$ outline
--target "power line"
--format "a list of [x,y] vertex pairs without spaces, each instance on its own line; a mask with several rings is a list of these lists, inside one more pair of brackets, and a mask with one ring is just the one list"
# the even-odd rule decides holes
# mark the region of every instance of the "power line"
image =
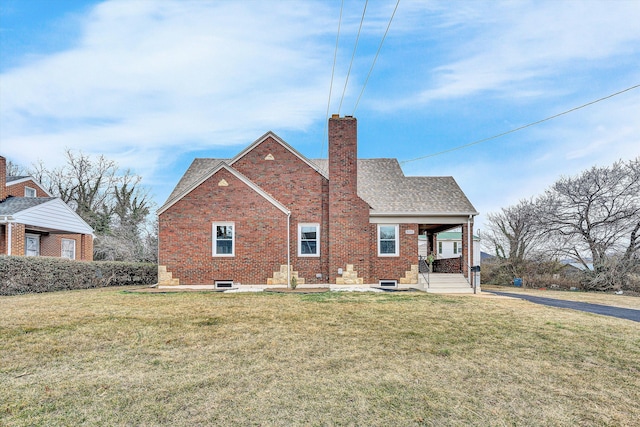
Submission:
[[400,2],[400,0],[397,0],[396,6],[395,6],[384,34],[382,38],[375,56],[360,93],[355,104],[352,115],[355,116],[355,112],[366,87],[372,72],[385,39]]
[[351,70],[355,56],[362,27],[366,11],[368,0],[366,0],[365,3],[360,23],[352,55],[349,67],[345,81],[345,83],[341,99],[339,104],[338,113],[339,115],[346,91]]
[[412,159],[401,161],[400,164],[403,164],[427,158],[433,157],[461,149],[484,142],[501,137],[544,122],[548,121],[594,104],[613,97],[640,87],[640,84],[639,84],[620,91],[584,104],[554,115],[507,131],[487,138],[482,139],[466,144],[442,151],[427,155]]
[[322,140],[320,158],[322,158],[324,154],[324,149],[325,139],[327,135],[328,119],[332,93],[332,89],[334,78],[336,62],[338,48],[342,16],[344,4],[344,0],[342,0],[339,18],[337,34],[336,39],[336,47],[335,45],[333,64],[330,85],[325,119],[324,124],[323,138]]

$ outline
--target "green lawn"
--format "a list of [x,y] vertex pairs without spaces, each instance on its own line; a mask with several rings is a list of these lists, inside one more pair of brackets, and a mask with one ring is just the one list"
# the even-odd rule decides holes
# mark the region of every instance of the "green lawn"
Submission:
[[561,425],[635,425],[640,415],[640,323],[542,306],[515,299],[442,296],[420,293],[328,293],[314,294],[128,293],[118,288],[0,297],[0,426],[133,425],[137,426],[252,425],[347,425],[370,426],[441,425]]

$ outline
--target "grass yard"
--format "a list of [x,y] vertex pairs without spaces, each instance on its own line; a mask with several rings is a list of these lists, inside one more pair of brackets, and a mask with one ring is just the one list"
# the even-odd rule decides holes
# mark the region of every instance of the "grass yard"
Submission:
[[542,306],[516,299],[442,296],[419,293],[328,293],[314,294],[128,293],[118,288],[0,297],[0,426],[133,425],[137,426],[254,425],[266,426],[315,425],[379,426],[446,425],[547,425],[564,426],[591,425],[632,426],[640,419],[640,323]]

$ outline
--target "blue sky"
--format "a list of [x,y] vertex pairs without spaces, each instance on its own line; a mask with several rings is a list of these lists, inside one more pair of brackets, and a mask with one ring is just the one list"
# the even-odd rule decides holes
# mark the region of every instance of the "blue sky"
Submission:
[[[25,167],[41,159],[53,168],[61,163],[65,148],[104,155],[143,176],[158,205],[162,204],[194,157],[232,157],[270,129],[309,158],[326,157],[326,116],[341,1],[161,1],[1,0],[0,5],[0,154]],[[401,1],[360,102],[353,111],[397,0],[372,1],[368,4],[344,99],[342,95],[365,2],[346,0],[344,4],[329,114],[356,115],[359,124],[359,157],[394,157],[405,162],[508,131],[619,91],[640,84],[640,2],[635,0],[589,1]],[[593,165],[603,165],[640,156],[640,87],[559,118],[464,149],[402,164],[407,175],[453,175],[481,214],[486,214],[538,194],[562,175],[573,175]],[[475,228],[482,228],[481,215]]]

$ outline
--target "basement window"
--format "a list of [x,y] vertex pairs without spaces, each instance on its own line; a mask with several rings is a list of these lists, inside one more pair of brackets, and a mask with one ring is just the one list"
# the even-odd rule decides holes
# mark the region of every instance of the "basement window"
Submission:
[[218,222],[213,224],[213,256],[233,257],[235,254],[235,227],[233,222]]
[[397,285],[397,281],[395,280],[380,280],[379,282],[379,286],[384,287],[396,287]]
[[215,281],[215,287],[218,288],[232,288],[233,286],[233,281],[231,280],[222,280],[218,281]]

